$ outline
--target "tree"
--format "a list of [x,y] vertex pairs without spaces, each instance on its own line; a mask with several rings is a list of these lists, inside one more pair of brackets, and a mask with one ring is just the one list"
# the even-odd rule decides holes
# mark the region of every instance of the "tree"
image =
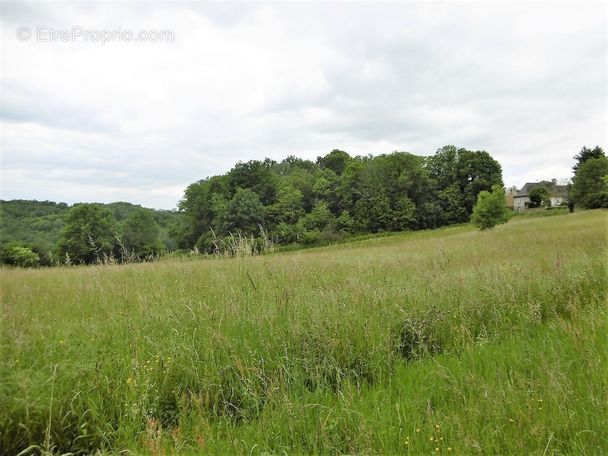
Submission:
[[333,215],[325,202],[318,202],[311,212],[302,219],[303,226],[309,231],[322,231],[328,229],[332,230],[334,227],[335,220]]
[[472,222],[482,230],[494,227],[496,225],[508,222],[508,210],[505,204],[505,193],[502,187],[494,185],[491,192],[485,191],[481,191],[478,196],[477,202],[473,209]]
[[142,259],[150,255],[156,255],[160,253],[163,247],[159,237],[160,229],[151,213],[144,210],[140,210],[128,216],[123,225],[123,243],[127,250],[138,258]]
[[329,169],[333,171],[337,176],[341,175],[344,171],[347,165],[351,160],[351,158],[349,154],[343,151],[335,149],[323,157],[318,157],[317,162],[322,169]]
[[462,149],[458,152],[460,156],[458,173],[459,183],[464,199],[464,204],[468,214],[471,214],[479,193],[484,190],[489,192],[496,185],[503,188],[502,171],[501,165],[495,160],[485,151],[470,151]]
[[251,190],[239,188],[230,202],[228,206],[224,221],[223,232],[226,233],[230,232],[235,233],[239,232],[246,235],[256,234],[259,230],[259,226],[264,222],[264,207],[261,202],[259,196]]
[[588,160],[591,159],[605,157],[604,151],[601,147],[597,146],[591,150],[585,146],[584,146],[579,154],[573,157],[577,162],[573,167],[573,171],[576,173],[580,166]]
[[452,185],[437,193],[437,199],[442,211],[442,222],[447,224],[454,223],[462,223],[468,221],[468,215],[464,203],[464,198],[457,185]]
[[201,237],[210,236],[210,227],[219,232],[218,223],[222,222],[228,202],[231,198],[229,176],[224,174],[223,176],[214,176],[194,183],[187,187],[183,198],[179,203],[179,208],[185,217],[185,223],[179,233],[179,247],[191,249]]
[[0,252],[2,263],[9,264],[21,267],[34,267],[40,265],[40,257],[38,253],[34,252],[31,248],[19,243],[10,243],[3,247]]
[[97,204],[78,204],[69,211],[66,220],[66,226],[62,234],[59,244],[59,253],[62,258],[68,255],[72,262],[90,264],[114,253],[117,232],[116,221],[112,213],[107,209]]
[[235,193],[238,188],[249,189],[256,193],[263,204],[268,205],[272,204],[275,200],[277,188],[278,177],[273,169],[277,164],[272,160],[266,158],[263,162],[254,160],[244,163],[240,162],[229,172],[230,184]]
[[[290,156],[278,163],[268,159],[238,164],[225,176],[215,176],[193,184],[187,188],[179,207],[188,225],[181,231],[180,247],[188,248],[196,244],[201,251],[211,247],[214,239],[210,227],[219,237],[238,231],[247,234],[257,233],[259,223],[266,227],[279,242],[312,242],[346,234],[433,228],[448,224],[468,222],[479,191],[490,191],[493,184],[502,187],[501,166],[486,152],[446,146],[438,151],[434,157],[427,158],[404,152],[396,152],[375,156],[349,156],[345,151],[335,150],[314,162]],[[241,192],[248,189],[247,197]]]
[[600,208],[608,208],[608,181],[606,177],[608,176],[608,158],[602,157],[589,159],[584,162],[578,169],[573,180],[572,189],[572,194],[575,204],[587,209]]
[[437,151],[435,155],[427,160],[426,165],[429,175],[435,182],[437,191],[442,191],[455,184],[462,195],[462,202],[468,217],[471,213],[479,192],[483,190],[490,191],[493,185],[503,186],[501,165],[485,151],[470,151],[462,148],[458,149],[453,146],[445,146]]
[[295,224],[304,215],[303,204],[303,193],[289,185],[284,185],[278,190],[277,202],[268,208],[268,212],[273,222],[277,224],[283,223],[288,224]]
[[541,206],[549,197],[549,191],[544,187],[540,186],[531,190],[529,195],[530,203],[529,208],[537,208]]

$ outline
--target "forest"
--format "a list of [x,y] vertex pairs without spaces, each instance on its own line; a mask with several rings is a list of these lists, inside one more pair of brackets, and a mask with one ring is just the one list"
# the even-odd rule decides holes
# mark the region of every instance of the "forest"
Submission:
[[[48,201],[14,200],[0,202],[0,261],[5,264],[13,264],[21,266],[48,266],[64,262],[65,250],[63,258],[59,258],[62,247],[75,232],[67,229],[70,220],[81,218],[78,214],[89,213],[91,207],[97,208],[96,213],[104,214],[109,223],[101,233],[114,244],[116,238],[121,239],[132,234],[131,238],[137,237],[134,232],[140,232],[151,241],[152,251],[174,251],[177,247],[175,234],[180,224],[181,214],[175,211],[157,210],[145,208],[126,202],[118,202],[107,204],[86,204],[82,203],[71,206],[67,204]],[[96,217],[85,222],[88,228],[82,230],[86,237],[84,244],[85,250],[89,244],[88,235],[95,235],[93,228],[94,223],[100,224]],[[136,243],[142,253],[145,248],[140,238]]]
[[202,180],[188,186],[178,206],[186,218],[177,243],[182,248],[196,247],[201,251],[212,251],[218,239],[236,232],[250,236],[257,236],[261,227],[279,244],[310,244],[338,240],[353,234],[426,229],[468,221],[479,192],[491,189],[493,185],[503,186],[501,165],[485,151],[471,151],[446,145],[433,156],[424,157],[402,152],[373,156],[351,156],[342,150],[334,150],[313,162],[291,156],[280,162],[269,160],[239,163],[226,174]]

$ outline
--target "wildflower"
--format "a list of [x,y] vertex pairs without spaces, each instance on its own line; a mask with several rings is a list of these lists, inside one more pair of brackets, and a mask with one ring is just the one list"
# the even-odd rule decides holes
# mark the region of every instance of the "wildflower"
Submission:
[[430,441],[433,441],[435,439],[432,437],[430,437]]
[[452,449],[453,448],[449,447],[447,449],[448,452],[452,451]]
[[510,423],[513,423],[514,421],[511,417],[509,420]]
[[416,432],[419,433],[420,431],[419,427],[418,429],[417,427]]
[[60,345],[64,344],[64,342],[65,341],[61,340],[59,342]]
[[439,452],[440,450],[437,446],[435,449],[435,452]]

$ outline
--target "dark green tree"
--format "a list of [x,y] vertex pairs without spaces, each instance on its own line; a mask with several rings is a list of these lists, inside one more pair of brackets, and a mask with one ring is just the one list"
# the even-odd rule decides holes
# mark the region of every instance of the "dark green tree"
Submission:
[[578,169],[573,180],[572,189],[572,196],[576,205],[587,209],[602,208],[608,208],[608,158],[604,157],[592,158],[585,161]]
[[318,157],[317,162],[322,169],[328,169],[332,171],[339,176],[343,173],[351,159],[350,155],[342,150],[334,149],[328,154],[323,157]]
[[[345,151],[335,150],[314,162],[290,157],[278,163],[270,160],[239,163],[226,176],[216,176],[189,186],[179,207],[188,223],[182,233],[182,246],[190,248],[196,243],[199,249],[207,249],[213,240],[212,228],[220,238],[235,230],[256,233],[258,224],[263,224],[279,242],[311,242],[336,239],[349,233],[433,228],[452,223],[461,223],[469,219],[477,194],[484,190],[489,191],[493,185],[502,185],[501,166],[484,151],[470,151],[446,145],[434,157],[426,158],[403,152],[398,152],[377,156],[349,156]],[[259,198],[237,196],[238,188],[249,190]]]
[[153,216],[150,212],[143,210],[139,210],[126,218],[123,225],[123,236],[122,241],[128,252],[141,259],[151,255],[158,255],[162,251],[163,246],[160,240],[160,229]]
[[496,185],[502,188],[504,184],[502,180],[502,169],[499,163],[495,160],[485,151],[468,151],[461,148],[458,174],[459,184],[463,195],[465,208],[468,214],[472,213],[472,210],[477,200],[477,196],[482,190],[490,191]]
[[303,225],[307,231],[317,231],[321,232],[327,229],[332,230],[335,224],[335,219],[328,207],[327,203],[323,202],[318,202],[315,206],[313,210],[302,219]]
[[467,216],[471,214],[478,195],[482,190],[490,191],[493,185],[503,186],[502,177],[502,170],[500,164],[484,151],[470,151],[462,148],[458,149],[453,146],[445,146],[437,151],[435,155],[427,160],[427,168],[430,176],[436,184],[436,191],[442,191],[455,184],[462,195],[462,200]]
[[589,159],[605,157],[604,151],[601,147],[597,146],[593,149],[590,149],[585,146],[580,150],[582,151],[573,158],[577,161],[572,170],[576,173],[579,167]]
[[220,204],[220,197],[227,201],[232,198],[229,178],[226,174],[222,176],[214,176],[197,182],[188,186],[181,201],[178,206],[185,219],[184,223],[178,235],[179,239],[178,244],[180,248],[192,248],[201,237],[211,236],[210,229],[212,228],[219,232],[217,224],[221,222],[226,208]]
[[279,179],[274,169],[277,163],[269,159],[262,161],[253,160],[245,163],[239,162],[228,174],[232,191],[236,192],[238,188],[248,189],[256,193],[263,205],[271,205],[275,200]]
[[546,187],[540,186],[531,190],[529,194],[530,203],[529,206],[531,208],[537,208],[541,206],[549,197],[549,193]]
[[441,224],[462,223],[467,221],[468,215],[464,203],[464,197],[456,183],[438,192],[436,197],[438,203],[442,210],[440,222]]
[[116,221],[111,211],[98,204],[78,204],[71,209],[66,218],[66,225],[59,242],[59,254],[62,260],[68,255],[71,262],[78,264],[91,264],[115,253],[117,242],[116,238],[118,231]]
[[264,220],[264,207],[261,202],[259,196],[251,190],[239,188],[230,202],[227,209],[222,230],[223,233],[241,233],[247,235],[255,234],[259,233],[259,226],[263,224]]
[[268,208],[268,214],[274,224],[278,224],[282,223],[289,224],[295,224],[304,215],[303,202],[303,193],[290,185],[282,185],[278,192],[276,203]]
[[488,229],[508,221],[508,216],[509,212],[505,202],[505,193],[503,188],[495,184],[490,192],[483,190],[479,193],[477,202],[473,209],[472,220],[474,224],[482,230]]

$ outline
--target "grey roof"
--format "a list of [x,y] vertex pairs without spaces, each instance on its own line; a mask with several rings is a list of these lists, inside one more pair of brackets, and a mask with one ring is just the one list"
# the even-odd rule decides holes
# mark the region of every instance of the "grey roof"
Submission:
[[551,197],[556,197],[560,196],[563,197],[567,196],[568,192],[567,186],[563,185],[557,185],[550,182],[530,182],[525,184],[522,188],[514,197],[527,197],[532,190],[537,187],[545,185]]

